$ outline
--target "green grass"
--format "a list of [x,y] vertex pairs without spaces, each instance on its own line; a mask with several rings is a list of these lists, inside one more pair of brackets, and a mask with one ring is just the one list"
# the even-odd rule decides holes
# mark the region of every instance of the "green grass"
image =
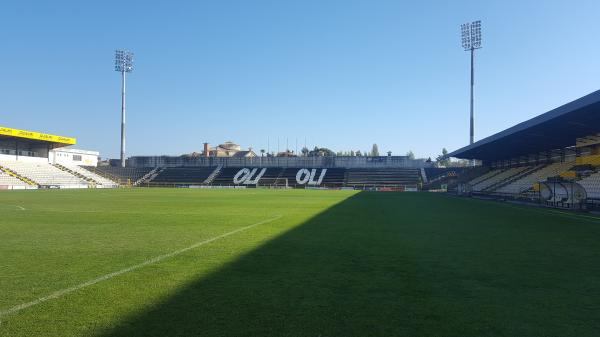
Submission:
[[99,277],[268,219],[276,219],[230,235],[180,254],[0,317],[0,336],[418,336],[600,336],[600,219],[500,203],[421,193],[359,193],[348,191],[132,189],[128,190],[18,191],[0,193],[0,312]]

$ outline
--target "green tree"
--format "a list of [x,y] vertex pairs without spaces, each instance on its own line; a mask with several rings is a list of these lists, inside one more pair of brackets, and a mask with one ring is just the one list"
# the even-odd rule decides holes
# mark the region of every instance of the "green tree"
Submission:
[[449,153],[448,152],[444,147],[442,150],[442,154],[437,157],[436,160],[438,166],[448,166],[450,163],[450,159],[445,156]]
[[315,148],[308,153],[308,156],[311,157],[321,157],[323,156],[332,157],[336,155],[333,151],[327,148],[320,148],[316,146],[315,147]]
[[302,156],[306,157],[310,151],[307,147],[303,147],[301,150]]
[[372,149],[370,155],[373,156],[380,156],[378,149],[378,145],[375,143],[374,145],[373,143]]

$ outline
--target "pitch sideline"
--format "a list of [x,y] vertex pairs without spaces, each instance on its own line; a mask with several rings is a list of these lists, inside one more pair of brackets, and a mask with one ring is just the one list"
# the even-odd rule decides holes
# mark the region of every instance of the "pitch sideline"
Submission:
[[48,295],[29,302],[24,303],[2,311],[0,311],[0,318],[23,310],[50,300],[55,299],[84,288],[112,278],[118,276],[128,273],[135,270],[161,261],[181,254],[188,251],[229,236],[242,232],[251,228],[277,220],[282,218],[282,214],[277,216],[252,224],[218,236],[202,241],[196,243],[190,246],[165,254],[153,258],[132,266],[110,273],[71,287],[56,291]]

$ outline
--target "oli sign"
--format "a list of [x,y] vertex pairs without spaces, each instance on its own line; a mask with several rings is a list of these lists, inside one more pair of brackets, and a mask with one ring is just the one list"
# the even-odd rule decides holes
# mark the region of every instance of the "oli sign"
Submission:
[[308,169],[301,169],[297,172],[296,177],[296,182],[301,185],[307,184],[310,185],[320,185],[322,182],[324,178],[327,171],[327,169],[322,169],[319,176],[317,180],[315,180],[316,172],[317,174],[317,169],[313,169],[309,171]]
[[256,168],[250,169],[244,168],[237,172],[233,179],[233,184],[257,184],[261,177],[263,176],[267,169],[263,167],[260,172],[256,174],[258,169]]
[[[256,168],[248,169],[250,168],[243,168],[234,175],[233,179],[233,183],[237,185],[243,184],[244,185],[256,185],[267,171],[267,167],[262,169]],[[317,186],[321,184],[326,174],[327,169],[321,169],[319,173],[317,169],[299,169],[296,174],[295,178],[298,185],[310,185]]]

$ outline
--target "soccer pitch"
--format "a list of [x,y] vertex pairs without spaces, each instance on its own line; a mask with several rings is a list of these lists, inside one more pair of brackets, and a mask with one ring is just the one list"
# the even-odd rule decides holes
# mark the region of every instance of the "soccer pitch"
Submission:
[[0,336],[535,336],[591,336],[600,334],[600,218],[486,201],[423,193],[382,193],[345,191],[279,190],[122,189],[100,190],[21,191],[0,193]]

